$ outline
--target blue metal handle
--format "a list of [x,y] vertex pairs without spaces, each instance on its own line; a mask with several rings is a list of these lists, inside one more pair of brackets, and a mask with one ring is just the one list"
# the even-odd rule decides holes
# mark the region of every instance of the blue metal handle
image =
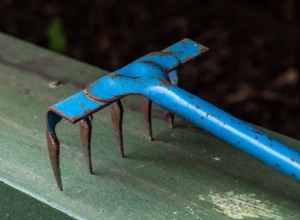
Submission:
[[[59,143],[55,133],[55,126],[59,121],[61,117],[65,118],[74,123],[80,120],[87,120],[87,116],[110,104],[117,102],[118,104],[114,109],[121,109],[119,100],[128,95],[138,94],[148,98],[161,107],[170,111],[196,124],[201,128],[230,144],[296,180],[300,182],[300,153],[269,136],[262,131],[255,128],[214,106],[200,98],[193,95],[176,86],[178,79],[178,73],[177,68],[205,52],[207,48],[188,39],[186,39],[162,51],[149,54],[139,59],[117,71],[103,77],[91,84],[84,90],[49,108],[47,115],[47,132],[49,152],[52,163],[52,167],[59,186],[62,190],[59,167],[59,160],[57,155],[59,152]],[[121,149],[122,154],[123,152],[122,137],[118,138]],[[120,130],[120,125],[115,128]]]

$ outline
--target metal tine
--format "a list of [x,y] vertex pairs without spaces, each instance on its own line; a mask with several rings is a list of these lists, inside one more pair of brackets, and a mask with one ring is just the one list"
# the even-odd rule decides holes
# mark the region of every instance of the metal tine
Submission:
[[141,96],[141,106],[143,114],[144,120],[146,131],[147,131],[149,140],[151,141],[153,140],[152,131],[151,111],[152,107],[152,101],[146,97],[145,96]]
[[122,104],[120,100],[118,100],[112,104],[111,109],[111,114],[113,125],[114,130],[115,134],[116,141],[119,147],[119,150],[122,157],[122,158],[126,157],[124,155],[123,141],[122,126],[123,112],[123,108]]
[[[143,113],[146,130],[148,134],[149,140],[153,140],[152,131],[151,108],[152,110],[152,101],[146,97],[142,96],[141,99],[142,102],[141,107]],[[177,86],[179,81],[179,72],[176,68],[176,70],[174,70],[169,73],[169,77],[172,84]],[[164,116],[168,119],[169,123],[169,127],[172,128],[174,127],[174,122],[175,114],[169,111],[164,114]]]
[[170,128],[174,128],[174,122],[175,114],[172,112],[169,111],[164,114],[164,116],[168,119],[169,125]]
[[91,143],[91,139],[92,125],[89,116],[86,117],[80,120],[79,124],[81,141],[84,155],[85,159],[86,162],[90,173],[93,174],[92,164],[91,155],[91,149],[90,147]]
[[60,168],[59,156],[60,152],[60,145],[59,141],[56,136],[55,133],[51,133],[47,127],[46,133],[48,148],[51,164],[52,168],[55,178],[57,185],[62,192],[63,190]]
[[[171,82],[171,84],[175,85],[176,86],[178,85],[179,81],[179,79],[180,73],[178,69],[176,69],[172,71],[169,74],[169,78]],[[172,112],[169,111],[165,113],[164,116],[168,119],[169,123],[169,127],[172,128],[174,127],[174,124],[175,114]]]

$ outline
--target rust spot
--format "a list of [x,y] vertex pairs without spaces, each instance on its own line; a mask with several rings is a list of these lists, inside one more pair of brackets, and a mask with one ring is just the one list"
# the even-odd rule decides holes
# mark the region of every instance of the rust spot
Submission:
[[265,135],[263,133],[257,130],[252,130],[252,132],[253,132],[260,135]]
[[212,113],[206,113],[206,117],[210,116],[214,117],[216,115]]
[[269,136],[266,137],[271,141],[273,140],[273,138]]
[[122,76],[120,75],[116,75],[114,74],[110,76],[111,79],[122,78]]
[[147,55],[149,56],[155,56],[160,52],[152,52]]
[[297,159],[294,158],[290,158],[291,161],[299,164],[299,162],[295,160]]
[[148,65],[155,66],[157,65],[154,63],[154,62],[145,60],[146,61],[142,61],[140,62]]
[[92,110],[88,110],[83,113],[84,116],[92,114],[94,111]]
[[193,99],[194,97],[195,96],[189,95],[189,98]]
[[202,45],[201,46],[201,47],[198,51],[199,54],[202,54],[208,51],[209,49],[209,48]]
[[91,90],[92,88],[92,84],[88,84],[86,87],[86,90]]
[[163,51],[158,52],[160,53],[160,56],[172,56],[172,53]]
[[82,117],[78,116],[74,116],[76,117],[73,117],[71,122],[74,123],[75,123],[82,119]]
[[185,60],[184,61],[184,62],[188,62],[190,60],[194,58],[194,56],[187,56]]
[[81,107],[81,108],[85,108],[86,106],[87,105],[83,103],[79,103]]
[[165,73],[166,71],[166,73],[170,71],[170,69],[166,67],[164,67],[162,68]]
[[198,105],[196,105],[196,109],[199,109],[201,107]]
[[167,87],[170,87],[171,84],[167,81],[163,79],[159,79],[159,80],[161,83],[163,85]]
[[162,51],[158,52],[152,52],[146,55],[151,57],[156,56],[162,56],[160,57],[165,56],[172,56],[172,53]]

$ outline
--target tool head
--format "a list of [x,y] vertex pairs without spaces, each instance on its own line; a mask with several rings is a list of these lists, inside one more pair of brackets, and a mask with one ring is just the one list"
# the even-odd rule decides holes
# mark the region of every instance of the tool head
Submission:
[[178,87],[179,73],[178,69],[184,64],[206,52],[207,48],[189,39],[185,39],[159,52],[153,52],[142,57],[122,68],[99,79],[87,86],[85,90],[81,91],[70,97],[48,108],[46,116],[47,124],[46,132],[49,154],[54,175],[58,186],[62,191],[62,186],[59,162],[59,141],[56,135],[55,128],[56,124],[63,118],[68,120],[73,123],[80,121],[80,128],[81,140],[86,162],[90,173],[92,173],[92,165],[90,148],[92,125],[90,119],[90,115],[111,104],[112,120],[117,142],[121,156],[125,158],[123,143],[122,129],[123,107],[120,100],[126,96],[135,94],[142,96],[142,109],[146,128],[150,140],[153,140],[152,134],[151,117],[151,106],[152,102],[167,110],[166,116],[169,120],[170,127],[173,127],[174,117],[175,114],[198,125],[201,128],[230,144],[260,160],[294,179],[300,182],[300,153],[292,149],[261,131],[225,112],[200,98],[189,93]]

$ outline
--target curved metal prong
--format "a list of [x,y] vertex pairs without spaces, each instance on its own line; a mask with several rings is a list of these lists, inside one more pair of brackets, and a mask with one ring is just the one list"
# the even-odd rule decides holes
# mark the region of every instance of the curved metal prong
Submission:
[[164,115],[168,120],[170,129],[171,128],[175,127],[174,126],[174,122],[175,114],[172,112],[169,111],[165,113]]
[[[180,75],[179,70],[175,69],[176,70],[171,71],[168,76],[169,76],[169,77],[171,84],[175,85],[177,86],[179,82],[179,79]],[[169,127],[172,128],[174,127],[174,123],[175,115],[173,112],[167,111],[169,112],[166,112],[164,116],[168,119],[169,123]]]
[[46,124],[47,122],[46,130],[46,134],[48,149],[50,159],[53,172],[57,185],[62,192],[63,188],[61,179],[60,164],[59,160],[60,148],[60,144],[55,132],[55,127],[57,123],[61,120],[61,117],[54,113],[50,111],[49,110],[46,114]]
[[111,113],[113,125],[114,130],[117,144],[118,144],[120,153],[123,158],[125,157],[124,154],[123,142],[122,127],[123,112],[123,108],[122,104],[120,100],[117,100],[117,101],[113,103],[111,109]]
[[152,105],[152,101],[146,97],[142,96],[141,97],[141,106],[143,114],[144,121],[146,130],[148,134],[149,140],[151,141],[153,140],[152,131],[151,113]]
[[80,128],[80,134],[83,151],[85,159],[86,162],[90,173],[92,174],[93,172],[92,168],[91,151],[90,147],[91,139],[92,125],[89,116],[80,120],[79,126]]

